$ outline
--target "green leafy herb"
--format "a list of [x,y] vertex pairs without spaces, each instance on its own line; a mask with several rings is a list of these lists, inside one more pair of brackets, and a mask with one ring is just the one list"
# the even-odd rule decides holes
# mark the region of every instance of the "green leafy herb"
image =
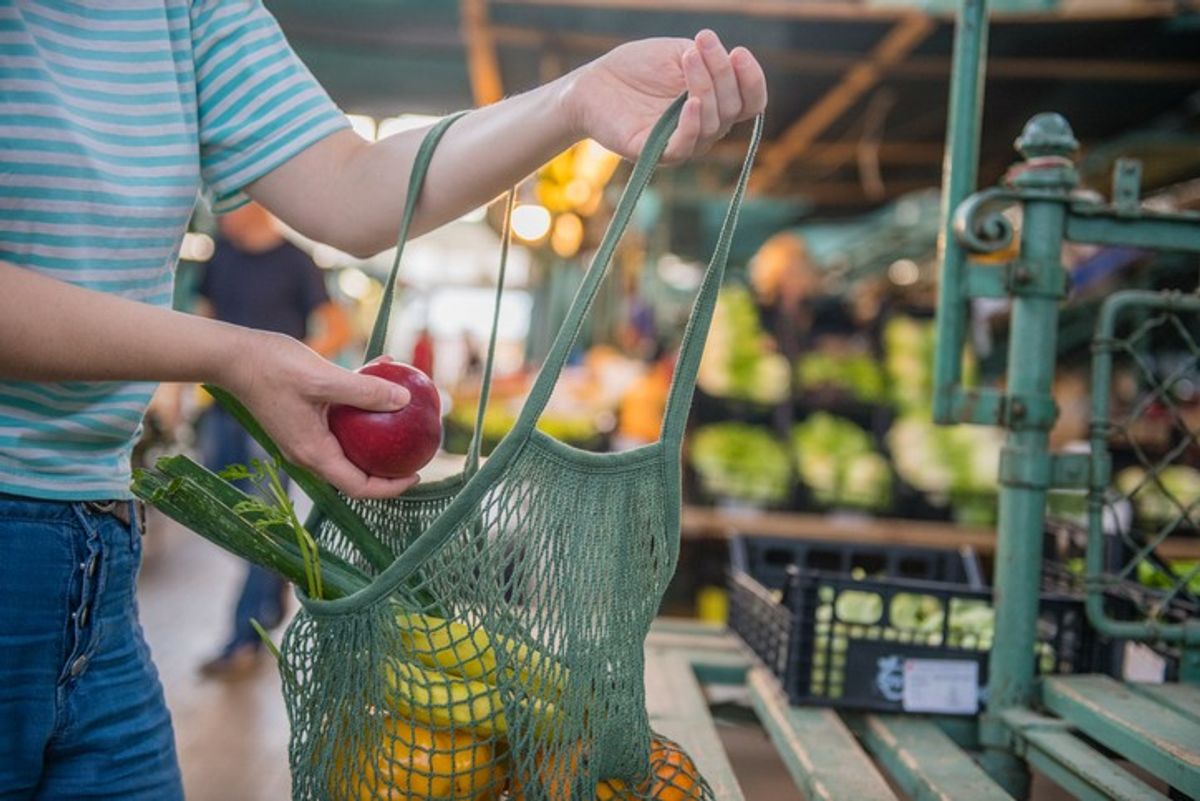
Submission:
[[285,526],[293,530],[304,564],[307,592],[313,598],[324,598],[317,543],[298,518],[293,505],[281,480],[279,463],[272,459],[262,460],[253,458],[249,466],[240,464],[228,465],[219,475],[229,481],[248,481],[255,487],[258,497],[251,496],[235,505],[232,510],[250,521],[253,526],[261,532],[268,533],[272,526]]

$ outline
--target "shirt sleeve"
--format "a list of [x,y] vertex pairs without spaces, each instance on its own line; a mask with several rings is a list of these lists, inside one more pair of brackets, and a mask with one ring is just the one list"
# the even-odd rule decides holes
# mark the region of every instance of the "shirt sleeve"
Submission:
[[256,0],[195,0],[191,6],[192,40],[197,100],[201,172],[215,212],[225,212],[246,202],[242,189],[317,141],[350,124],[292,50],[272,15]]

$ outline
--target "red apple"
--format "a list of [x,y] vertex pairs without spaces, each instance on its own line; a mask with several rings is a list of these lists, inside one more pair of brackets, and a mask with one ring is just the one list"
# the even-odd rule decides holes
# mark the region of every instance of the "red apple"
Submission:
[[358,373],[380,377],[404,386],[411,394],[411,402],[402,409],[392,412],[377,412],[344,405],[331,405],[328,414],[328,425],[350,461],[369,475],[390,478],[406,477],[414,474],[433,458],[441,444],[442,432],[439,394],[433,382],[421,371],[409,365],[396,362],[374,362],[359,368]]

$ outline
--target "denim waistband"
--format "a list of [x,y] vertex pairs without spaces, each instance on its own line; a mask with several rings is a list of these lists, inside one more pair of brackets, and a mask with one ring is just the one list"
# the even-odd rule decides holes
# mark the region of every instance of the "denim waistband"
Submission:
[[[95,509],[97,505],[108,503],[99,501],[69,501],[37,498],[0,493],[0,519],[12,518],[54,520],[58,519],[75,519],[77,508]],[[128,504],[127,500],[114,502]]]

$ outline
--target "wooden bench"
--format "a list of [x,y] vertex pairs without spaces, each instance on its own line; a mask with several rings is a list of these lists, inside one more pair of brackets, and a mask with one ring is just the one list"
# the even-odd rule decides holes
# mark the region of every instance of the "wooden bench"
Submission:
[[911,797],[925,801],[960,799],[999,801],[1010,799],[940,727],[927,719],[879,715],[844,716],[831,709],[790,707],[775,678],[763,667],[754,663],[734,637],[718,628],[688,622],[658,621],[647,641],[646,689],[652,727],[685,746],[721,801],[743,801],[744,797],[722,746],[700,683],[744,684],[757,716],[799,789],[812,801],[897,801],[884,772]]

